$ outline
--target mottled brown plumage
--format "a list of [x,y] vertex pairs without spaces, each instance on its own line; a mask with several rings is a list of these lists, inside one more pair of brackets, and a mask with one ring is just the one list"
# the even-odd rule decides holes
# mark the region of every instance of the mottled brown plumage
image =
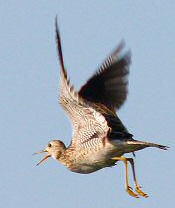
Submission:
[[[146,197],[148,195],[141,191],[136,179],[133,159],[122,157],[123,154],[128,153],[132,153],[147,147],[156,147],[162,149],[166,149],[168,147],[152,143],[144,142],[133,139],[133,135],[129,133],[117,115],[116,112],[126,100],[128,90],[127,90],[130,59],[130,52],[123,53],[124,43],[121,43],[108,57],[102,64],[97,71],[80,90],[79,92],[74,89],[67,77],[67,73],[64,67],[64,62],[62,53],[60,35],[56,21],[56,35],[58,54],[61,67],[60,93],[59,102],[71,121],[73,129],[72,140],[70,146],[66,148],[62,141],[58,140],[51,140],[45,150],[40,151],[39,153],[47,152],[48,153],[38,164],[38,165],[49,157],[52,157],[57,160],[65,166],[71,171],[87,174],[106,167],[110,167],[116,164],[117,161],[122,161],[125,163],[126,173],[126,190],[131,196],[138,197],[138,195]],[[128,183],[128,161],[131,165],[134,179],[136,193],[131,190]]]

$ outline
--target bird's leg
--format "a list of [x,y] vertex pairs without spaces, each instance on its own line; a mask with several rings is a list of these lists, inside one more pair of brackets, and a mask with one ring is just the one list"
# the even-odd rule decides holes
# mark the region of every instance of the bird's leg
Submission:
[[135,169],[134,162],[133,158],[128,158],[129,163],[130,162],[132,169],[134,181],[135,189],[138,194],[143,197],[147,198],[149,196],[147,194],[143,192],[140,188],[141,188],[138,183],[136,178]]
[[140,198],[139,197],[136,193],[133,192],[131,187],[129,186],[128,177],[129,173],[128,175],[128,158],[122,157],[113,157],[115,158],[111,158],[117,161],[123,161],[125,165],[125,174],[126,186],[126,190],[128,194],[136,198]]

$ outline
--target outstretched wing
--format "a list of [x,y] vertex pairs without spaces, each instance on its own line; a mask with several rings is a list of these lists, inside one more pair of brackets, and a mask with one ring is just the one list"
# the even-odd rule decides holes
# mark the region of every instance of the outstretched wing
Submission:
[[122,42],[106,59],[99,68],[96,72],[79,91],[79,95],[85,99],[92,102],[99,103],[103,104],[111,110],[116,111],[114,110],[119,109],[126,99],[127,95],[128,75],[129,71],[130,57],[130,52],[128,52],[122,55],[121,53],[123,48],[124,48],[124,43]]
[[90,106],[88,102],[83,99],[75,90],[73,86],[70,85],[70,81],[67,79],[67,75],[66,71],[64,67],[64,62],[62,54],[61,43],[58,27],[56,21],[56,34],[58,54],[60,62],[61,68],[61,78],[60,95],[59,102],[63,108],[66,112],[70,119],[73,127],[73,135],[72,142],[71,146],[75,148],[81,147],[88,148],[91,144],[95,143],[102,142],[102,138],[106,135],[109,129],[107,122],[103,115],[95,110],[94,108]]

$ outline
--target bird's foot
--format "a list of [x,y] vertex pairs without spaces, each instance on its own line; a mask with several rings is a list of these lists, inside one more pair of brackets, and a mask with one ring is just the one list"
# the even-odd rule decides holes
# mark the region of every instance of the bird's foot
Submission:
[[140,188],[142,187],[138,186],[135,186],[135,191],[141,196],[147,198],[149,196],[147,194],[143,192]]
[[126,189],[127,193],[131,196],[137,198],[139,198],[138,194],[137,194],[133,192],[131,187],[129,186],[127,186]]

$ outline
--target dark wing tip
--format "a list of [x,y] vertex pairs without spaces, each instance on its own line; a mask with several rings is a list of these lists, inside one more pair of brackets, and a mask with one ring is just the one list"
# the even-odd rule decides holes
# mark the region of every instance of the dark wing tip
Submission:
[[[126,70],[126,67],[130,65],[131,63],[131,50],[124,50],[125,46],[125,42],[123,39],[114,50],[108,56],[100,65],[98,68],[98,70],[96,72],[97,75],[107,72],[107,74],[112,65],[116,64],[116,70],[119,71],[123,72],[126,71],[126,75],[128,72],[129,74],[129,68]],[[121,67],[124,67],[124,70],[121,70]]]
[[60,33],[58,25],[57,16],[56,14],[55,21],[56,35],[56,40],[57,46],[58,56],[61,67],[61,72],[65,75],[63,76],[67,77],[67,74],[64,67],[64,61],[62,52],[61,41]]
[[119,44],[108,56],[102,63],[98,68],[98,69],[95,73],[81,88],[79,92],[80,95],[84,98],[92,102],[100,103],[106,106],[111,109],[119,109],[127,98],[128,90],[127,86],[128,82],[129,66],[131,62],[131,51],[129,50],[124,50],[125,44],[124,40],[119,43]]

